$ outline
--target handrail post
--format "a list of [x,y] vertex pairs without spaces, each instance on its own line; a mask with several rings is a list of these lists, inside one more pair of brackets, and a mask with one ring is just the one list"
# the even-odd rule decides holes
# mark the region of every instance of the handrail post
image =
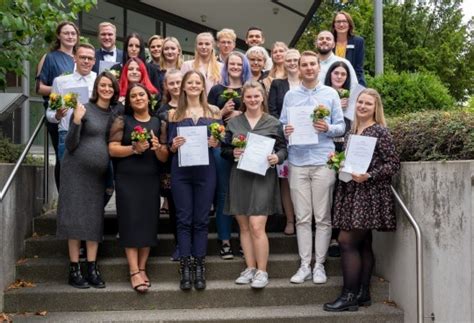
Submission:
[[45,122],[44,133],[44,152],[43,150],[44,156],[44,160],[43,181],[43,204],[47,205],[48,203],[49,205],[49,140],[48,131],[46,123]]
[[399,195],[396,191],[392,185],[391,189],[398,203],[407,217],[410,223],[414,229],[416,238],[416,269],[417,291],[417,323],[423,323],[424,319],[424,288],[423,284],[424,280],[423,275],[423,254],[422,233],[420,228],[418,224],[405,205]]

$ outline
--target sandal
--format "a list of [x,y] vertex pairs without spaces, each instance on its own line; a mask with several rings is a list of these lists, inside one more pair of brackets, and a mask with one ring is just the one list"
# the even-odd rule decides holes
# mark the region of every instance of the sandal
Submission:
[[160,210],[160,214],[168,214],[169,213],[169,209],[167,208],[162,207]]
[[[147,292],[148,290],[148,284],[144,283],[139,284],[134,286],[132,281],[132,277],[133,277],[140,274],[140,271],[133,273],[130,274],[130,281],[133,289],[137,292],[142,294]],[[143,288],[144,287],[146,288]]]
[[287,235],[294,235],[295,233],[294,222],[287,222],[286,226],[284,230],[284,234]]
[[[147,285],[147,287],[151,287],[151,284],[149,280],[146,280],[149,278],[147,277],[143,279],[145,280],[144,281]],[[146,270],[144,269],[139,269],[139,272],[143,272],[145,275],[146,276],[147,276],[146,274]]]

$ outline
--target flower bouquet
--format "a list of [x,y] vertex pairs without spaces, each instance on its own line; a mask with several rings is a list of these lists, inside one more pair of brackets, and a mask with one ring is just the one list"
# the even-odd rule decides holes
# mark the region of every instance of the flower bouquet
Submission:
[[224,99],[226,100],[224,101],[228,101],[230,99],[236,99],[240,98],[240,96],[237,91],[236,91],[232,89],[227,89],[223,91],[223,93],[219,96]]
[[56,93],[51,93],[49,97],[49,106],[51,110],[55,110],[54,111],[62,108],[63,104],[62,96],[60,94]]
[[110,72],[118,81],[120,78],[120,72],[119,70],[111,69],[106,71]]
[[150,98],[150,104],[152,111],[155,111],[155,107],[157,106],[158,102],[157,96],[158,95],[152,94]]
[[223,141],[223,140],[225,136],[225,127],[222,125],[216,122],[214,122],[209,125],[209,129],[212,137],[213,137],[219,141]]
[[329,154],[327,164],[329,168],[334,170],[338,173],[340,169],[343,165],[343,161],[345,160],[345,152],[343,151],[341,152],[332,152]]
[[67,93],[63,96],[64,106],[67,108],[75,109],[77,105],[78,101],[78,97],[77,93]]
[[[239,134],[233,138],[231,143],[234,147],[242,149],[245,148],[246,144],[246,136],[242,134]],[[239,158],[235,158],[234,161],[239,161]]]
[[341,89],[338,90],[338,92],[340,99],[347,98],[349,98],[350,94],[350,91],[346,89],[341,88]]
[[139,125],[138,125],[134,127],[134,129],[131,134],[131,140],[134,142],[143,142],[148,140],[151,139],[151,135],[146,128],[144,128]]
[[312,118],[313,122],[318,122],[316,121],[321,120],[330,115],[330,112],[328,108],[321,104],[320,104],[314,108],[313,113],[309,116]]

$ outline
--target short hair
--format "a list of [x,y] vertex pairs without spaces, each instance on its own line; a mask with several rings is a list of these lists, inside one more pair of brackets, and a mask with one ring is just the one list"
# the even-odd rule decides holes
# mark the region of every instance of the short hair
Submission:
[[231,39],[235,42],[237,37],[235,32],[233,29],[225,28],[216,33],[216,39],[218,40],[222,37],[230,38]]
[[252,26],[250,27],[249,27],[246,33],[246,38],[247,38],[250,31],[256,30],[261,32],[263,38],[264,34],[263,36],[263,31],[260,27]]
[[331,26],[331,31],[334,36],[334,39],[337,40],[337,33],[335,29],[335,23],[337,15],[341,14],[345,16],[347,20],[349,25],[348,34],[349,37],[353,36],[355,31],[355,25],[353,20],[351,16],[348,12],[342,10],[337,12],[336,13],[333,18]]
[[[78,27],[72,22],[68,21],[64,21],[59,23],[55,31],[56,39],[52,47],[52,51],[57,50],[60,48],[61,44],[59,38],[59,36],[63,27],[68,25],[73,27],[75,29],[77,36],[77,41],[76,45],[79,41],[80,37],[80,31]],[[74,47],[74,51],[76,50],[76,46]]]
[[101,22],[98,26],[98,34],[100,34],[100,30],[105,27],[111,27],[114,31],[116,34],[116,26],[113,24],[109,22]]
[[261,83],[257,81],[253,80],[249,80],[243,85],[241,93],[241,105],[239,110],[244,113],[247,109],[247,108],[244,102],[244,96],[246,91],[253,88],[257,88],[262,95],[263,99],[262,105],[262,109],[264,113],[268,113],[267,98],[266,91]]
[[242,61],[242,70],[240,78],[241,83],[243,84],[247,81],[251,79],[252,76],[249,62],[247,58],[244,54],[241,53],[236,51],[232,51],[226,58],[224,62],[224,64],[221,70],[221,83],[225,86],[229,86],[230,84],[229,76],[228,71],[228,64],[230,57],[235,56],[240,57]]
[[[374,118],[376,124],[386,127],[386,123],[384,115],[383,105],[381,97],[379,93],[375,89],[371,88],[367,88],[363,90],[362,90],[358,96],[356,102],[356,106],[358,100],[361,95],[365,94],[370,96],[374,98],[375,102],[375,109],[373,118]],[[353,125],[352,123],[351,131],[355,134],[359,125],[359,121],[357,115],[357,113],[355,113],[354,118]]]
[[267,62],[270,58],[270,57],[267,51],[264,47],[260,46],[254,46],[252,47],[251,47],[247,50],[246,55],[248,57],[251,55],[260,54],[265,57],[265,62]]
[[307,56],[315,57],[317,58],[318,66],[319,64],[319,57],[317,53],[313,51],[307,50],[302,52],[300,58],[298,62],[298,66],[300,66],[301,60],[301,58]]
[[110,103],[111,107],[117,103],[119,96],[119,85],[116,78],[108,71],[102,71],[96,78],[94,84],[92,95],[90,99],[90,102],[95,103],[99,100],[98,93],[98,86],[101,79],[105,77],[106,78],[112,81],[112,87],[114,91],[113,97],[111,98]]
[[162,40],[162,41],[164,40],[162,36],[158,35],[154,35],[150,37],[147,42],[147,46],[150,47],[152,42],[155,40]]
[[95,50],[94,46],[88,43],[79,43],[76,47],[76,54],[79,48],[86,48],[91,50],[95,52]]

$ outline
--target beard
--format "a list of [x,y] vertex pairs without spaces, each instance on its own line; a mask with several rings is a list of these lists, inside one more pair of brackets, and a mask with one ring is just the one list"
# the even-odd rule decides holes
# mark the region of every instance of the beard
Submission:
[[325,49],[318,47],[317,48],[318,53],[323,54],[321,55],[325,55],[332,51],[332,49],[330,48],[323,48]]

